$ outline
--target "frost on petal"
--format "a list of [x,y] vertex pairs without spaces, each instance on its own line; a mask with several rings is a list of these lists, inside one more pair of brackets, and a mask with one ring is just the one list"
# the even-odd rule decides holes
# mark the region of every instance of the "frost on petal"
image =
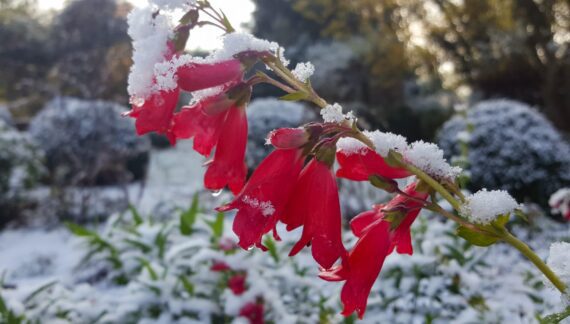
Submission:
[[510,213],[520,206],[512,196],[510,196],[508,192],[501,190],[488,191],[483,189],[466,198],[467,201],[462,208],[462,214],[464,215],[472,221],[481,224],[489,224],[499,216]]
[[217,208],[221,211],[226,211],[232,209],[239,209],[233,224],[233,230],[239,238],[239,244],[242,248],[247,249],[254,245],[262,248],[262,236],[272,230],[283,211],[292,192],[297,178],[303,166],[303,157],[300,150],[294,149],[274,150],[265,158],[256,169],[240,194],[230,204]]
[[295,77],[296,78],[300,81],[304,83],[305,82],[312,76],[315,71],[315,68],[313,64],[309,62],[302,62],[297,64],[295,68],[292,72]]
[[452,179],[458,176],[462,170],[458,167],[453,167],[444,159],[444,153],[436,144],[423,142],[424,141],[418,141],[411,144],[408,150],[404,151],[404,157],[406,161],[434,177],[442,179]]

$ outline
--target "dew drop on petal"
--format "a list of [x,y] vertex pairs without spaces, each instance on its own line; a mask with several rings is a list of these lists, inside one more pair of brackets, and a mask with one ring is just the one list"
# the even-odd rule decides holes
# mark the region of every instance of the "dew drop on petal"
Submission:
[[217,197],[221,195],[223,191],[223,189],[219,189],[221,190],[211,191],[211,193],[213,197]]

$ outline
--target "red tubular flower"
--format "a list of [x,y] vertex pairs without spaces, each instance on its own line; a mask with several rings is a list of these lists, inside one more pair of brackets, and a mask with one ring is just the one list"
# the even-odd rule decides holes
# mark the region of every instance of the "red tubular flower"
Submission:
[[347,152],[342,150],[338,150],[336,156],[340,166],[336,174],[339,177],[355,181],[368,181],[370,175],[379,175],[386,178],[393,179],[404,178],[410,176],[410,172],[403,168],[395,168],[388,165],[385,161],[383,157],[373,150],[367,147],[363,147],[357,152]]
[[[171,131],[173,137],[177,139],[183,139],[194,138],[193,147],[197,152],[206,157],[210,155],[212,149],[217,143],[229,109],[233,102],[227,99],[224,94],[207,98],[190,107],[183,107],[180,112],[174,115]],[[207,109],[212,106],[217,106],[216,111],[210,112],[214,109]]]
[[236,274],[229,278],[228,282],[228,286],[232,291],[235,295],[240,295],[244,293],[246,289],[246,274]]
[[226,263],[222,261],[214,261],[210,269],[211,270],[215,272],[221,272],[231,270],[231,267]]
[[[148,98],[139,106],[133,104],[132,109],[127,115],[133,118],[136,118],[135,124],[136,130],[138,135],[143,135],[153,131],[162,134],[167,134],[170,127],[171,119],[177,104],[179,95],[179,89],[175,89],[170,91],[160,91],[153,94]],[[170,136],[167,136],[172,143],[174,139]]]
[[[408,195],[416,198],[419,200],[412,199],[405,195],[398,195],[385,206],[375,206],[374,210],[364,212],[354,218],[351,222],[351,228],[353,232],[359,239],[353,249],[350,251],[346,262],[320,274],[321,278],[328,281],[346,281],[341,293],[341,300],[344,306],[343,315],[347,316],[356,311],[361,319],[363,317],[370,291],[382,268],[385,258],[396,248],[397,252],[403,254],[413,254],[410,231],[411,225],[418,215],[422,205],[421,200],[427,199],[428,194],[416,191],[416,184],[412,183],[403,191]],[[386,211],[407,211],[399,217],[399,224],[390,222],[385,219]]]
[[244,67],[239,59],[231,59],[230,60],[209,64],[203,64],[193,63],[182,66],[177,69],[178,85],[182,90],[190,92],[214,87],[233,81],[238,81],[243,77]]
[[253,245],[262,248],[262,236],[274,228],[277,221],[280,217],[293,190],[295,182],[303,166],[303,156],[301,150],[294,148],[290,149],[277,149],[271,153],[262,161],[238,196],[230,203],[217,209],[222,212],[233,209],[239,209],[233,223],[233,230],[239,238],[239,245],[246,250]]
[[227,185],[233,193],[237,195],[243,187],[247,171],[247,167],[245,163],[245,153],[247,141],[247,134],[248,128],[245,107],[231,107],[228,112],[220,134],[213,160],[208,164],[208,168],[205,174],[204,181],[205,187],[210,190],[221,190]]
[[250,302],[241,308],[239,315],[249,319],[250,323],[251,324],[263,324],[264,322],[264,307],[262,303],[260,303]]
[[297,254],[303,247],[310,243],[313,257],[322,268],[329,269],[339,257],[345,257],[346,253],[341,237],[341,218],[337,184],[330,166],[313,158],[302,171],[294,188],[293,194],[281,220],[287,225],[287,229],[291,230],[303,225],[303,231],[300,239],[291,250],[290,256]]

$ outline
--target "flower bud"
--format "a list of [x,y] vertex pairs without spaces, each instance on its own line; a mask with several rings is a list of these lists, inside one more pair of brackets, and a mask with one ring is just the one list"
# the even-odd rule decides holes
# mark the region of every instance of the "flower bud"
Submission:
[[304,145],[308,142],[310,138],[309,134],[305,129],[301,128],[282,128],[271,131],[267,139],[267,143],[270,144],[279,149],[285,149],[298,148]]

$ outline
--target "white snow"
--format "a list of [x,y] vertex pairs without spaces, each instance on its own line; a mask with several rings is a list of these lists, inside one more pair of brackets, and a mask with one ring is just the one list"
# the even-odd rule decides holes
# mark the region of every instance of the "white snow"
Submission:
[[416,141],[410,145],[409,149],[404,152],[404,157],[406,161],[434,177],[446,179],[450,178],[453,179],[463,170],[458,167],[453,167],[445,160],[443,151],[435,144],[421,141]]
[[484,224],[489,224],[500,215],[508,214],[521,207],[512,196],[510,196],[508,192],[501,190],[495,190],[489,191],[483,189],[467,197],[465,205],[463,207],[462,214],[475,223]]
[[292,72],[296,79],[297,78],[300,82],[305,82],[314,74],[315,70],[315,69],[314,65],[310,62],[301,62],[297,64],[295,68]]
[[243,202],[253,208],[260,209],[261,211],[264,216],[270,216],[274,214],[275,210],[275,209],[271,201],[262,201],[252,197],[245,195],[242,199]]
[[405,137],[388,132],[382,132],[377,130],[375,131],[365,131],[364,134],[371,140],[375,147],[376,152],[383,157],[387,157],[390,150],[393,150],[402,153],[407,151],[408,147],[407,140]]
[[[564,242],[557,242],[550,245],[549,256],[547,260],[547,264],[562,281],[570,288],[570,243]],[[562,296],[563,302],[568,306],[570,306],[570,293],[566,293],[568,294]],[[552,284],[545,278],[548,285],[552,286]]]
[[155,64],[163,61],[167,50],[167,41],[171,36],[172,24],[166,15],[157,15],[153,18],[154,10],[150,7],[136,8],[131,11],[128,16],[128,34],[132,38],[133,52],[133,64],[129,75],[128,86],[128,91],[132,98],[146,99],[152,93],[154,68]]
[[162,10],[167,10],[186,9],[190,7],[188,6],[195,4],[197,0],[149,0],[151,4]]
[[339,139],[337,143],[337,151],[342,151],[344,154],[349,155],[356,154],[360,154],[368,147],[360,141],[356,139],[349,137],[345,137],[340,139]]
[[339,103],[335,103],[331,105],[330,104],[321,109],[320,113],[325,123],[340,123],[347,119],[354,119],[354,114],[351,112],[344,114],[342,112],[342,107]]

